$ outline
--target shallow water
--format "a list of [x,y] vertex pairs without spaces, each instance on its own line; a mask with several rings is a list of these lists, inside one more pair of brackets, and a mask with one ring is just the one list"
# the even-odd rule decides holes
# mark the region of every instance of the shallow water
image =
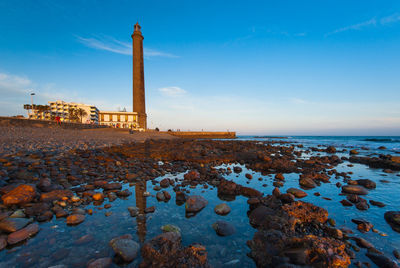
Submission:
[[[209,203],[205,208],[193,217],[189,218],[185,217],[185,207],[176,205],[174,193],[171,186],[162,190],[167,190],[172,196],[171,200],[167,203],[156,201],[152,183],[148,181],[145,189],[135,185],[124,184],[124,189],[129,189],[133,194],[124,200],[118,199],[110,203],[112,207],[108,209],[97,209],[109,203],[107,199],[99,206],[89,205],[86,209],[93,208],[93,215],[86,215],[86,220],[78,226],[67,226],[64,219],[54,219],[49,222],[40,224],[41,230],[37,235],[20,246],[0,252],[0,267],[47,267],[63,263],[69,267],[83,267],[92,259],[108,256],[113,257],[113,252],[107,243],[114,237],[129,233],[133,235],[135,241],[142,243],[156,236],[161,233],[160,227],[166,224],[173,224],[181,228],[182,238],[182,244],[186,246],[192,243],[199,243],[206,246],[210,263],[216,267],[255,267],[254,262],[246,255],[249,251],[246,241],[251,239],[256,230],[251,227],[246,212],[248,211],[247,198],[238,195],[234,201],[222,201],[218,198],[216,189],[211,186],[207,189],[200,185],[193,189],[188,187],[190,195],[199,194],[206,198]],[[302,199],[327,209],[331,218],[335,219],[338,228],[344,226],[352,229],[355,236],[360,236],[373,243],[377,249],[382,251],[391,258],[393,249],[400,249],[400,234],[393,231],[384,219],[384,212],[391,210],[400,210],[400,180],[399,173],[386,174],[379,169],[371,169],[364,165],[356,164],[352,167],[348,167],[348,161],[335,167],[339,172],[353,172],[351,179],[367,178],[376,182],[378,187],[374,190],[370,190],[365,199],[384,202],[387,207],[381,208],[372,206],[366,211],[360,211],[354,207],[344,207],[338,202],[346,197],[340,195],[341,189],[335,185],[338,181],[342,183],[343,178],[331,177],[331,181],[311,190],[306,190],[308,196]],[[224,177],[237,183],[257,189],[265,194],[270,194],[273,189],[273,175],[263,176],[259,173],[248,170],[242,165],[243,171],[240,175],[233,173]],[[216,220],[223,220],[231,222],[236,228],[237,232],[233,236],[223,237],[217,236],[211,226]],[[355,224],[351,222],[351,218],[364,218],[371,222],[380,233],[370,232],[363,234],[358,231]],[[145,207],[156,206],[156,211],[143,218],[131,218],[127,209],[130,206],[137,206],[141,211]],[[294,187],[299,188],[298,180],[299,174],[285,174],[285,185],[281,188],[281,192],[285,192],[287,188]],[[222,217],[214,213],[214,206],[226,202],[232,209],[228,215]],[[85,235],[93,235],[92,240],[82,245],[77,245],[75,241]],[[357,254],[357,260],[369,261],[365,255],[366,250],[362,249]],[[156,178],[159,182],[163,177],[183,179],[183,173]],[[150,197],[136,199],[146,190],[152,193]],[[125,267],[135,267],[142,260],[139,258]],[[315,147],[322,140],[302,144]],[[249,180],[244,177],[247,172],[253,174],[253,179]],[[106,217],[105,212],[113,212],[110,216]],[[314,192],[319,192],[322,196],[315,196]],[[380,182],[383,178],[387,183]],[[349,156],[345,153],[339,155]],[[326,201],[323,197],[331,199]],[[115,264],[111,267],[119,267]],[[333,143],[340,148],[337,143]]]

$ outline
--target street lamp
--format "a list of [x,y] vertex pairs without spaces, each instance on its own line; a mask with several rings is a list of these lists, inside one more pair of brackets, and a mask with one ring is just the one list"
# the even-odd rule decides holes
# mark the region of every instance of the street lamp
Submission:
[[33,112],[33,96],[36,94],[34,93],[29,94],[31,95],[31,104],[32,114]]

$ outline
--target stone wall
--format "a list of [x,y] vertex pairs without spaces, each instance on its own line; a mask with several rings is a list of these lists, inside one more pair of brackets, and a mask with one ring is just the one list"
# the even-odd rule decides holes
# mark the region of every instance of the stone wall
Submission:
[[176,131],[178,132],[171,131],[167,131],[169,132],[164,132],[171,135],[180,137],[185,138],[207,139],[235,139],[236,137],[236,132],[209,132],[197,131],[199,132],[191,131]]

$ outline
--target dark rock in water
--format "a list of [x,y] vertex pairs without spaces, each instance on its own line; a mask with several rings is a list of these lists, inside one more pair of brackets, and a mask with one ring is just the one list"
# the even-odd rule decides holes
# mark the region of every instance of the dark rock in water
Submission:
[[216,205],[214,209],[215,213],[219,215],[226,215],[230,213],[231,209],[226,203],[221,203],[223,204]]
[[31,219],[23,218],[6,218],[0,222],[0,230],[5,231],[3,232],[10,233],[15,232],[21,229],[33,221]]
[[238,166],[234,166],[236,167],[233,167],[233,171],[236,173],[241,173],[242,172],[242,168]]
[[229,236],[235,233],[236,232],[236,228],[231,224],[229,222],[223,221],[218,221],[213,224],[212,225],[213,228],[219,236]]
[[281,193],[278,187],[275,187],[273,191],[272,192],[273,196],[278,197],[282,194]]
[[358,210],[368,210],[369,208],[369,206],[367,202],[365,201],[367,200],[362,199],[364,200],[362,200],[355,205]]
[[127,189],[120,191],[116,193],[118,195],[116,196],[123,197],[127,197],[131,195],[133,193],[131,192]]
[[191,171],[190,171],[184,175],[184,179],[187,180],[191,181],[195,180],[199,180],[200,178],[200,174],[197,170],[193,170]]
[[69,216],[66,219],[67,226],[68,225],[77,225],[81,223],[85,220],[85,216],[80,214],[73,214]]
[[387,206],[383,203],[378,201],[370,200],[369,199],[369,203],[374,206],[381,207],[381,208]]
[[372,227],[373,229],[373,225],[371,223],[364,219],[358,218],[354,219],[352,219],[352,223],[353,221],[356,225],[357,223],[357,229],[362,232],[365,233],[365,232],[369,232]]
[[250,174],[248,173],[247,173],[246,172],[245,177],[250,180],[254,177]]
[[118,237],[113,239],[109,242],[109,243],[112,248],[118,257],[120,257],[123,261],[128,263],[133,261],[137,256],[140,248],[139,244],[131,239]]
[[88,235],[85,235],[74,241],[74,244],[77,245],[81,245],[86,244],[94,240],[94,236],[90,234],[86,234]]
[[358,237],[353,237],[352,239],[354,240],[359,247],[364,248],[368,248],[366,249],[373,248],[374,248],[373,244],[362,238]]
[[93,261],[88,264],[87,268],[106,268],[112,265],[112,259],[108,257],[104,257],[106,258],[100,258]]
[[201,210],[208,204],[208,201],[204,198],[202,196],[194,195],[195,196],[190,196],[186,201],[186,207],[185,205],[186,212],[193,213],[199,212]]
[[396,259],[400,260],[400,250],[395,249],[394,251],[393,249],[393,255],[394,255]]
[[7,245],[7,241],[6,237],[2,236],[0,236],[0,251],[4,249]]
[[127,208],[129,212],[131,217],[136,217],[139,213],[139,209],[136,207],[131,206]]
[[391,227],[394,231],[399,232],[400,232],[400,211],[389,211],[384,214],[384,217],[386,221]]
[[302,186],[306,188],[315,188],[317,185],[313,179],[308,177],[303,177],[305,178],[300,178],[299,182],[300,186]]
[[177,191],[176,194],[176,199],[175,197],[177,205],[181,205],[185,203],[186,201],[186,196],[183,192],[179,191]]
[[24,204],[32,201],[36,195],[36,191],[34,187],[30,185],[24,184],[22,184],[2,196],[1,198],[5,206],[6,205],[7,206]]
[[36,217],[36,219],[38,222],[42,222],[49,221],[53,218],[53,213],[51,211],[47,211],[42,214]]
[[169,187],[170,183],[169,179],[167,178],[165,178],[160,181],[160,185],[162,188],[166,188]]
[[287,214],[300,220],[301,222],[306,223],[313,222],[322,223],[326,223],[328,219],[328,214],[327,210],[322,208],[306,202],[297,201],[289,204],[284,205],[282,208]]
[[121,183],[115,182],[113,183],[109,183],[102,186],[103,189],[106,190],[118,190],[122,189],[122,187]]
[[279,173],[275,175],[275,179],[283,181],[284,179],[285,181],[285,179],[282,173]]
[[355,185],[346,185],[342,186],[342,192],[344,193],[351,194],[364,195],[368,194],[368,192],[364,187]]
[[328,146],[325,151],[325,152],[333,154],[337,153],[336,152],[336,148],[333,146]]
[[287,194],[281,194],[279,197],[279,198],[282,202],[282,203],[286,204],[287,203],[291,203],[295,201],[295,197],[294,195],[290,193],[285,193]]
[[357,150],[353,149],[354,150],[350,150],[349,154],[350,152],[350,155],[355,155],[359,153]]
[[152,207],[146,207],[144,211],[146,213],[153,213],[155,210],[155,206],[150,206]]
[[345,199],[343,200],[341,200],[340,203],[344,206],[353,206],[353,204],[347,200]]
[[7,240],[8,244],[12,245],[20,242],[25,240],[34,235],[39,231],[39,225],[35,223],[29,225],[24,228],[12,233],[8,235]]
[[209,268],[210,266],[207,260],[207,253],[205,248],[198,244],[193,244],[185,248],[182,247],[181,242],[181,237],[179,232],[166,232],[150,240],[149,242],[145,243],[141,249],[141,253],[143,260],[139,267],[188,267]]
[[399,267],[394,261],[387,257],[383,255],[370,253],[366,253],[366,256],[371,259],[373,263],[375,263],[378,267],[387,268],[399,268]]
[[264,221],[268,220],[268,217],[266,216],[274,215],[275,213],[275,211],[265,206],[261,205],[262,206],[259,206],[255,209],[250,212],[249,217],[250,222],[252,226],[261,226],[264,222]]
[[357,185],[359,185],[363,186],[368,189],[375,189],[376,187],[376,183],[374,181],[367,179],[359,179],[355,181],[359,184]]
[[287,193],[291,193],[292,194],[296,197],[298,198],[302,198],[307,196],[307,193],[299,189],[293,188],[289,188],[288,190],[287,188]]
[[165,199],[165,197],[163,193],[161,192],[157,192],[156,197],[158,201],[164,201]]
[[240,194],[247,197],[258,197],[262,196],[262,193],[255,189],[249,187],[245,187],[244,186],[240,187]]

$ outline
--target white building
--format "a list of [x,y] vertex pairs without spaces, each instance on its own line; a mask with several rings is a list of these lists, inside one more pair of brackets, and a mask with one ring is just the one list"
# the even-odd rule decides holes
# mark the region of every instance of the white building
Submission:
[[100,118],[99,119],[101,125],[106,125],[117,128],[128,128],[138,130],[144,130],[144,128],[143,127],[139,125],[138,117],[138,113],[136,112],[127,112],[119,111],[121,112],[109,111],[100,111],[99,114]]
[[[83,123],[90,123],[99,124],[99,110],[94,106],[80,103],[68,102],[58,100],[53,102],[49,102],[51,116],[60,116],[61,121],[72,122],[77,120]],[[71,117],[71,112],[77,111],[78,109],[82,109],[87,113],[83,117],[78,119],[72,115]]]

